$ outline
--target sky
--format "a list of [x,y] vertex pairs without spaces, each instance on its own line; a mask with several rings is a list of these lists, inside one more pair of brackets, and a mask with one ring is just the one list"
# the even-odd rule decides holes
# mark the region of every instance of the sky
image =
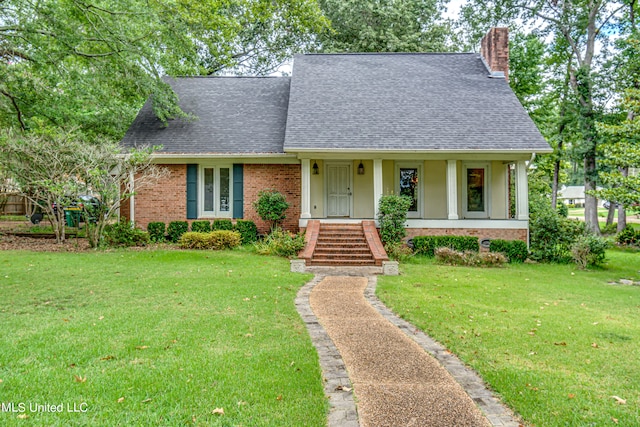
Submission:
[[458,15],[460,9],[462,5],[466,4],[466,0],[450,0],[450,1],[447,7],[447,11],[444,15],[445,19],[446,18],[456,19]]

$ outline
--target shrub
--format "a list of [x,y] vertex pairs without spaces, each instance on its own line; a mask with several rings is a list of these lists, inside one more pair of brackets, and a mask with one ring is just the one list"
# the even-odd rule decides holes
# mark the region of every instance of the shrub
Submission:
[[637,245],[640,241],[640,233],[636,231],[632,226],[626,226],[616,237],[616,242],[623,245]]
[[216,250],[225,249],[231,249],[236,247],[241,244],[241,237],[239,233],[235,231],[227,230],[215,230],[209,233],[209,241],[212,249]]
[[193,232],[197,232],[206,233],[211,231],[211,225],[209,221],[204,220],[200,220],[198,221],[193,221],[191,225],[191,231]]
[[605,251],[608,247],[608,243],[606,240],[592,234],[588,234],[579,237],[571,246],[571,252],[573,260],[580,269],[583,269],[590,265],[596,266],[602,264],[605,259]]
[[439,247],[434,251],[436,262],[440,264],[469,266],[478,267],[485,267],[502,266],[507,262],[507,258],[502,253],[484,252],[481,253],[473,251],[459,251],[446,247]]
[[305,245],[305,241],[304,234],[292,234],[283,230],[277,229],[269,234],[262,242],[255,243],[256,248],[258,253],[265,255],[274,255],[286,257],[295,257],[299,251],[303,249]]
[[234,229],[232,221],[229,219],[217,219],[213,221],[212,231],[213,230],[227,230],[231,231]]
[[253,204],[256,211],[262,220],[271,223],[271,229],[277,228],[282,221],[286,218],[285,212],[290,206],[284,195],[274,189],[270,190],[263,190],[258,193],[258,199]]
[[444,236],[418,236],[413,238],[414,252],[417,254],[433,257],[437,248],[446,247],[459,251],[468,251],[479,252],[479,241],[477,237],[469,236],[454,236],[446,235]]
[[529,253],[527,245],[524,241],[518,240],[505,240],[498,239],[490,241],[489,252],[502,253],[508,258],[509,262],[516,263],[524,262],[528,258]]
[[567,218],[569,213],[569,211],[568,206],[564,203],[560,201],[558,201],[557,204],[557,208],[556,210],[558,215],[564,218]]
[[240,245],[240,234],[237,232],[226,230],[215,230],[210,232],[186,232],[179,238],[178,243],[181,248],[188,249],[210,249],[214,250],[231,249]]
[[123,218],[119,223],[106,225],[104,230],[103,241],[105,245],[115,247],[120,247],[143,246],[149,243],[149,234],[139,228],[135,227],[134,223],[127,221]]
[[538,261],[542,261],[566,263],[571,262],[572,258],[570,249],[572,244],[581,236],[585,234],[585,226],[583,222],[576,220],[570,220],[559,216],[551,209],[539,211],[531,218],[530,225],[530,244],[531,258]]
[[258,232],[256,224],[250,220],[240,220],[240,219],[236,221],[235,230],[239,232],[241,237],[242,244],[254,243],[257,239]]
[[171,221],[167,228],[167,232],[170,242],[176,243],[182,235],[188,231],[188,221]]
[[191,232],[187,232],[181,235],[178,241],[178,245],[182,248],[187,249],[208,249],[208,233],[193,231]]
[[150,222],[147,227],[147,231],[152,242],[164,242],[165,239],[166,225],[164,222]]
[[615,235],[617,232],[617,223],[614,222],[614,223],[609,224],[604,226],[601,231],[603,235]]
[[380,227],[380,233],[381,241],[386,245],[399,244],[406,235],[405,225],[408,211],[412,203],[411,198],[407,196],[389,195],[383,195],[379,201],[379,208],[378,219]]
[[396,261],[402,262],[406,262],[413,254],[412,249],[401,243],[393,243],[389,244],[385,244],[384,248],[389,258]]

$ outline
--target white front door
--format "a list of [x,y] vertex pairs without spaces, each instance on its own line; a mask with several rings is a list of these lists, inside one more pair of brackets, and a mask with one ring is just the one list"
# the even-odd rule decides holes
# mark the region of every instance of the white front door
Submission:
[[350,217],[351,194],[350,181],[350,164],[336,164],[334,165],[327,165],[327,216],[338,217]]

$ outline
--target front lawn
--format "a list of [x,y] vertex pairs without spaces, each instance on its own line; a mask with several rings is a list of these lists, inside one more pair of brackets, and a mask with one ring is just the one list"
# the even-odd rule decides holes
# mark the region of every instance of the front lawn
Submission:
[[[288,261],[259,255],[243,249],[223,252],[167,251],[126,251],[79,253],[38,253],[15,251],[0,252],[0,399],[2,404],[1,425],[124,425],[325,426],[327,407],[317,355],[293,303],[297,290],[311,276],[288,273]],[[50,412],[62,405],[63,413]]]
[[591,271],[581,271],[567,265],[511,265],[505,268],[487,269],[439,266],[424,258],[402,266],[403,275],[396,277],[381,277],[378,282],[377,294],[387,306],[440,342],[478,372],[503,399],[532,426],[640,426],[640,286],[608,284],[621,278],[640,280],[640,253],[608,251],[608,266]]

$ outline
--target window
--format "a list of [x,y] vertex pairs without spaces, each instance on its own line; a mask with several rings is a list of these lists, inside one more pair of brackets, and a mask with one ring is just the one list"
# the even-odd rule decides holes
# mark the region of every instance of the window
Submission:
[[422,211],[422,198],[423,190],[421,177],[422,173],[422,168],[420,163],[400,163],[396,164],[397,188],[398,194],[410,197],[412,202],[407,215],[410,218],[420,218]]
[[489,164],[474,164],[465,164],[463,169],[464,189],[463,201],[464,205],[465,218],[489,218],[489,189],[487,185],[490,171]]
[[222,166],[211,166],[207,165],[200,167],[199,191],[201,195],[200,200],[202,201],[199,207],[199,217],[231,217],[231,196],[232,192],[231,171],[231,167],[226,165]]

